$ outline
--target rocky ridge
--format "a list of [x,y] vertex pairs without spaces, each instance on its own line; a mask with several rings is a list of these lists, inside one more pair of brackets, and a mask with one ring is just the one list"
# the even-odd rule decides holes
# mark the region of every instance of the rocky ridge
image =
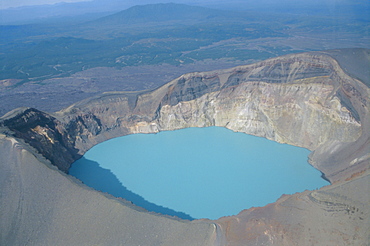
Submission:
[[[203,229],[195,234],[204,238],[191,245],[252,245],[264,243],[268,245],[312,245],[325,239],[325,245],[335,245],[345,239],[346,245],[364,245],[369,236],[369,212],[366,206],[369,202],[368,188],[370,159],[369,152],[369,105],[370,91],[368,86],[356,78],[349,76],[328,52],[315,52],[283,56],[250,65],[208,72],[186,74],[153,91],[137,92],[106,93],[100,96],[84,100],[52,115],[31,108],[14,110],[1,118],[3,150],[12,142],[11,153],[19,147],[38,157],[41,162],[50,162],[66,173],[70,164],[94,145],[110,138],[136,133],[152,133],[189,127],[220,126],[277,141],[307,148],[313,151],[310,157],[310,163],[320,170],[333,184],[316,191],[308,191],[290,196],[284,196],[276,202],[265,207],[246,210],[235,216],[222,218],[216,221],[181,222],[160,216],[153,217],[173,223],[183,223],[190,228],[200,225]],[[121,204],[132,215],[134,227],[147,223],[151,214],[140,212],[138,219],[134,219],[140,209]],[[171,235],[179,246],[184,242],[176,230],[169,227],[162,236]],[[22,178],[12,179],[4,174],[3,181],[22,187]],[[73,182],[69,189],[79,191],[88,189]],[[12,219],[7,217],[10,224],[20,226],[16,216]],[[44,223],[31,222],[28,214],[21,214],[22,219],[39,225]],[[87,206],[77,198],[72,207]],[[86,196],[87,201],[101,194],[93,191],[91,197]],[[6,243],[10,235],[2,233],[1,239]],[[70,178],[54,170],[53,175]],[[160,245],[172,245],[162,238]],[[137,243],[144,239],[135,234]],[[82,232],[90,227],[83,223]],[[95,206],[106,211],[110,205],[104,208],[100,205]],[[55,212],[55,208],[49,206],[49,211]],[[101,226],[109,222],[102,219]],[[38,182],[34,181],[33,186],[39,187]],[[8,204],[1,198],[7,209]],[[15,172],[23,172],[14,167]],[[96,212],[98,216],[106,212]],[[65,194],[67,190],[58,191]]]

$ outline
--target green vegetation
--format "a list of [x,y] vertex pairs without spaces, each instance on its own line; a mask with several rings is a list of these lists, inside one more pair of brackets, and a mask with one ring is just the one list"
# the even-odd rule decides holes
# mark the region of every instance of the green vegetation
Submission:
[[271,57],[271,54],[245,50],[236,51],[231,48],[205,48],[200,51],[197,50],[221,41],[236,38],[242,38],[251,39],[283,36],[283,34],[273,31],[266,27],[258,30],[250,29],[247,25],[237,24],[202,24],[178,28],[167,29],[152,33],[144,33],[111,39],[99,40],[90,40],[81,38],[63,37],[25,43],[14,43],[3,45],[0,57],[0,65],[2,69],[0,79],[12,78],[37,80],[57,76],[65,76],[91,67],[106,66],[110,67],[115,66],[149,65],[166,63],[176,65],[186,62],[191,62],[195,60],[227,58],[240,59],[249,59],[262,55],[262,58]]

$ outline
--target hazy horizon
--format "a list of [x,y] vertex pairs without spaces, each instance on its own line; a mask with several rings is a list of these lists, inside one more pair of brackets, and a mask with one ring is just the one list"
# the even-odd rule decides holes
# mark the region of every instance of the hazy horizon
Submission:
[[92,0],[30,0],[32,1],[26,0],[1,0],[0,9],[16,8],[21,7],[29,6],[46,5],[51,5],[59,3],[72,3],[79,2],[94,1]]
[[357,0],[353,1],[347,0],[313,0],[309,1],[303,0],[263,0],[259,1],[249,0],[236,0],[232,1],[218,0],[209,1],[211,0],[201,0],[197,1],[191,0],[135,0],[137,1],[129,0],[122,1],[112,0],[108,1],[96,0],[0,0],[0,9],[4,10],[4,9],[24,7],[33,6],[50,5],[66,3],[94,2],[99,3],[97,2],[108,4],[112,2],[118,2],[124,5],[132,5],[163,3],[170,3],[168,2],[179,3],[191,4],[200,5],[209,5],[207,6],[216,5],[222,3],[234,3],[232,4],[240,3],[238,4],[244,3],[260,5],[264,4],[273,5],[283,4],[286,5],[302,5],[306,6],[321,5],[333,6],[347,4],[364,4],[368,3],[364,0]]

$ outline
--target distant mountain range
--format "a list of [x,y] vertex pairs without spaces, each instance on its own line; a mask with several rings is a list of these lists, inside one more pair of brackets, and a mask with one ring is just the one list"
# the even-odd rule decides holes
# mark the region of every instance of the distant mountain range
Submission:
[[110,23],[114,24],[123,22],[128,23],[158,22],[165,22],[175,20],[197,20],[208,19],[223,16],[228,14],[223,11],[219,10],[215,10],[203,7],[193,6],[182,4],[169,3],[165,4],[160,4],[139,5],[132,7],[126,10],[121,11],[115,14],[104,17],[97,20],[96,22],[103,23]]
[[208,8],[204,7],[173,3],[163,3],[161,4],[156,4],[140,5],[134,6],[114,14],[102,17],[82,25],[86,27],[88,26],[96,28],[104,26],[105,28],[110,29],[118,25],[121,26],[126,26],[139,25],[144,27],[143,24],[147,27],[152,26],[156,29],[161,23],[165,26],[171,26],[175,25],[188,26],[193,24],[206,23],[208,24],[213,23],[223,23],[252,21],[254,15],[246,12],[239,12],[228,10],[221,10]]
[[289,13],[315,15],[322,15],[354,16],[357,18],[369,20],[370,12],[370,2],[366,0],[340,1],[326,0],[298,1],[282,0],[278,1],[270,0],[261,0],[257,1],[253,0],[215,0],[211,1],[205,0],[198,1],[192,0],[160,0],[156,1],[146,0],[124,0],[126,1],[114,0],[105,1],[101,0],[72,3],[62,3],[50,5],[24,6],[16,8],[0,9],[0,25],[9,24],[24,24],[57,21],[89,21],[104,16],[110,15],[137,5],[141,5],[163,3],[177,3],[223,10],[250,11],[284,13]]

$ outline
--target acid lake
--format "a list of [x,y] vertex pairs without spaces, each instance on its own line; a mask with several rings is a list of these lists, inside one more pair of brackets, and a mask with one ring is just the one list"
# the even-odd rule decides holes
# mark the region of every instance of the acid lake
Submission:
[[218,219],[219,217],[238,214],[242,210],[252,207],[263,206],[276,201],[281,195],[316,189],[330,183],[321,178],[321,173],[308,163],[308,156],[310,152],[306,149],[284,144],[280,144],[266,139],[232,131],[221,127],[209,127],[207,128],[189,128],[180,130],[161,132],[157,134],[135,134],[108,140],[93,147],[80,159],[75,162],[69,170],[69,174],[76,177],[89,186],[117,197],[122,197],[147,210],[191,220],[203,218]]

